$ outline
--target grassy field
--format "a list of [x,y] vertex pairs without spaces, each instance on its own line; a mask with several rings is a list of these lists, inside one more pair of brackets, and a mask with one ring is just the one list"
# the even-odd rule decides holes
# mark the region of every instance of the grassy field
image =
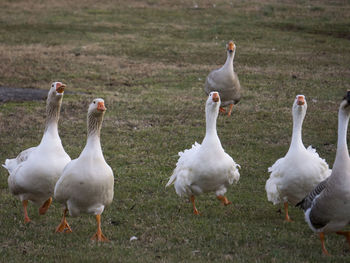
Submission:
[[[57,234],[53,232],[60,221],[61,206],[55,201],[45,216],[39,216],[35,206],[30,205],[29,214],[33,223],[24,225],[21,204],[7,189],[7,171],[0,168],[0,262],[93,262],[225,262],[319,262],[323,260],[319,239],[305,224],[302,211],[291,207],[290,214],[294,223],[285,223],[278,208],[267,201],[264,186],[268,177],[267,168],[288,151],[292,124],[291,107],[296,94],[305,94],[308,104],[308,110],[303,129],[303,139],[306,146],[312,144],[332,168],[336,149],[337,111],[341,98],[350,87],[350,1],[303,0],[293,1],[154,0],[106,1],[53,1],[1,0],[0,5],[0,86],[48,89],[52,81],[60,80],[68,85],[63,101],[59,130],[64,147],[72,159],[78,156],[85,144],[87,107],[93,98],[104,97],[107,108],[101,138],[104,154],[115,175],[115,196],[112,204],[102,215],[102,229],[111,242],[98,244],[89,239],[96,230],[95,217],[87,215],[67,219],[73,230],[73,234]],[[210,70],[220,67],[226,59],[225,44],[232,39],[237,45],[235,68],[244,89],[243,97],[230,118],[219,115],[218,131],[223,147],[241,167],[241,181],[229,189],[227,196],[233,205],[224,207],[217,201],[214,194],[200,196],[196,204],[203,216],[193,216],[190,202],[179,198],[172,187],[166,189],[165,185],[178,159],[177,153],[202,140],[205,132],[204,108],[206,97],[203,91],[205,79]],[[45,101],[29,102],[9,102],[0,104],[0,161],[15,157],[21,150],[38,144],[42,135],[45,118]],[[350,262],[350,249],[344,238],[336,235],[330,235],[325,238],[327,247],[332,256],[330,262]],[[132,236],[139,237],[136,241],[129,241]]]

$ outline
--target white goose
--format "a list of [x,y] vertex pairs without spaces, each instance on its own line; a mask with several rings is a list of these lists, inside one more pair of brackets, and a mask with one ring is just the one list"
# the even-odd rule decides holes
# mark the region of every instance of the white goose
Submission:
[[236,50],[236,45],[231,40],[227,45],[227,58],[225,64],[220,68],[216,70],[211,71],[206,80],[205,87],[205,91],[208,96],[210,92],[215,91],[219,92],[221,100],[220,112],[225,112],[225,109],[222,107],[229,105],[228,117],[230,116],[232,111],[233,105],[239,103],[241,96],[241,88],[239,80],[237,75],[234,70],[233,62]]
[[24,210],[24,217],[25,223],[31,222],[27,212],[28,199],[36,204],[42,205],[39,209],[39,214],[45,214],[51,203],[55,185],[65,165],[71,160],[63,148],[58,132],[58,122],[60,114],[60,109],[62,101],[65,85],[60,82],[54,82],[51,87],[48,93],[46,108],[46,125],[44,134],[40,143],[37,147],[33,147],[23,151],[15,158],[6,160],[4,166],[8,171],[10,175],[8,179],[8,183],[10,191],[21,200]]
[[193,206],[193,210],[195,214],[199,214],[195,204],[195,196],[207,192],[215,192],[219,200],[225,205],[231,204],[224,195],[227,191],[227,187],[235,181],[238,182],[240,175],[238,169],[239,165],[235,163],[233,159],[222,148],[220,140],[217,134],[216,126],[216,122],[219,110],[220,98],[218,92],[211,92],[208,97],[206,104],[206,134],[201,145],[196,143],[189,149],[179,153],[180,157],[178,161],[175,169],[166,187],[174,183],[175,189],[179,196],[189,196]]
[[331,172],[325,160],[321,159],[314,149],[310,146],[306,149],[303,144],[302,139],[302,125],[306,112],[307,106],[305,98],[303,95],[297,95],[293,104],[292,110],[293,118],[293,132],[290,147],[285,157],[279,159],[267,170],[271,173],[269,179],[267,180],[265,188],[267,193],[267,199],[275,204],[284,202],[285,216],[285,221],[291,221],[291,220],[288,214],[288,202],[295,205],[304,198],[306,194],[310,192],[315,186],[329,176]]
[[344,235],[350,246],[350,231],[341,231],[344,227],[348,225],[350,221],[350,161],[347,143],[347,132],[350,113],[350,92],[349,90],[340,105],[338,116],[338,136],[336,157],[333,167],[331,176],[322,182],[301,202],[298,204],[305,210],[305,218],[310,228],[314,231],[318,233],[321,241],[323,254],[329,255],[324,243],[324,234],[326,233],[335,232],[340,235]]
[[88,136],[86,145],[79,157],[68,163],[63,172],[55,187],[55,191],[54,196],[57,201],[63,204],[64,210],[62,220],[59,226],[57,227],[56,232],[72,231],[66,220],[66,213],[69,211],[70,216],[77,216],[81,213],[87,213],[96,215],[97,225],[97,232],[91,239],[99,241],[109,241],[102,233],[101,228],[101,215],[105,207],[111,203],[113,199],[114,189],[114,178],[112,169],[106,162],[103,155],[100,142],[100,132],[105,111],[104,99],[94,99],[90,105],[88,110],[87,123]]

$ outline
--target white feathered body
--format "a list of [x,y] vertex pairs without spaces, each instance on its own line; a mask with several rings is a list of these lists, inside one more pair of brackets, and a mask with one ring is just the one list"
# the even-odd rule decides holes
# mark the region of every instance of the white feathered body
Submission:
[[106,206],[112,203],[114,191],[114,178],[112,169],[106,162],[103,156],[99,141],[99,140],[92,138],[87,144],[80,156],[76,159],[71,161],[65,168],[55,187],[55,195],[56,200],[64,205],[69,211],[70,215],[75,216],[79,215],[80,213],[101,214]]
[[33,147],[21,152],[15,159],[7,159],[4,166],[9,172],[8,184],[11,193],[19,197],[20,201],[29,200],[39,205],[40,205],[50,197],[53,196],[55,185],[61,174],[65,166],[71,159],[64,150],[60,139],[57,130],[53,129],[45,132],[41,142],[37,147]]
[[300,201],[319,183],[328,177],[332,173],[324,159],[320,158],[315,149],[310,146],[306,149],[303,145],[297,149],[288,152],[286,156],[277,160],[273,166],[268,169],[271,174],[266,183],[266,189],[268,200],[276,204],[287,201],[294,205],[295,205]]
[[218,138],[214,138],[214,140],[209,142],[205,140],[203,141],[202,145],[195,143],[192,148],[179,153],[180,157],[178,161],[175,169],[167,185],[167,186],[174,182],[174,184],[176,191],[179,196],[186,196],[197,195],[208,192],[214,192],[218,195],[224,195],[229,185],[239,180],[240,175],[238,169],[239,165],[235,163],[233,159],[224,151]]
[[293,121],[293,127],[291,145],[285,157],[278,159],[268,170],[271,174],[265,185],[268,200],[276,204],[283,202],[288,202],[295,206],[298,203],[323,180],[330,176],[331,172],[325,160],[320,158],[315,149],[310,146],[306,149],[302,141],[302,125],[306,114],[307,104],[304,95],[297,95],[294,101],[292,109]]

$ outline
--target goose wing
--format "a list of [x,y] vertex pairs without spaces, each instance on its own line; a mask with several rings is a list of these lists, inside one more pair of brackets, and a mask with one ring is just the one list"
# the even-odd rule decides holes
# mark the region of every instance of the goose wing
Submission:
[[30,155],[36,147],[31,147],[21,152],[16,158],[10,159],[6,159],[5,164],[1,165],[8,170],[10,174],[22,163],[26,161],[29,157]]
[[327,177],[327,178],[319,183],[307,196],[298,203],[297,202],[296,207],[299,207],[305,211],[309,208],[311,207],[313,201],[325,188],[329,179],[329,177]]

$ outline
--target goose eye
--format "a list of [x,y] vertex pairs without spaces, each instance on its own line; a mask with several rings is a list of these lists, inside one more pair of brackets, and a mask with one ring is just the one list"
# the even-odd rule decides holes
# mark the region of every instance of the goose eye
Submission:
[[94,104],[97,102],[93,101]]

